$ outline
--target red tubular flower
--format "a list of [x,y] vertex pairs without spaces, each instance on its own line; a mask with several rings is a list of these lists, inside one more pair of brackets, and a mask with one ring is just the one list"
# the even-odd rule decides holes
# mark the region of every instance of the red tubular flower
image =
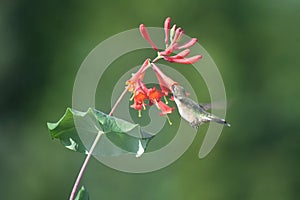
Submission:
[[128,91],[132,92],[135,91],[135,90],[138,86],[138,81],[139,81],[143,80],[145,72],[150,65],[150,59],[148,59],[150,58],[146,59],[140,69],[134,74],[132,76],[130,79],[126,81],[126,85],[128,85],[129,86]]
[[169,118],[167,114],[168,114],[172,113],[175,108],[174,107],[172,108],[167,105],[161,101],[160,101],[156,103],[155,102],[156,107],[160,110],[162,111],[159,113],[161,116],[165,116],[167,119],[170,125],[172,125],[172,123]]
[[144,105],[144,102],[147,98],[148,100],[148,97],[144,91],[140,89],[138,89],[134,94],[134,100],[136,103]]
[[173,51],[177,49],[178,44],[176,43],[174,43],[171,45],[163,51],[159,53],[161,54],[160,55],[164,57],[164,56],[169,55],[172,53],[173,53]]
[[141,117],[141,111],[143,107],[142,104],[138,104],[137,102],[133,102],[135,103],[133,104],[129,107],[133,108],[138,111],[138,117]]
[[202,57],[201,55],[197,55],[192,57],[186,58],[175,58],[169,57],[165,58],[166,60],[170,62],[174,62],[182,64],[191,64],[195,63],[201,59]]
[[180,27],[176,29],[174,37],[172,43],[177,43],[179,40],[182,34],[183,34],[183,31]]
[[160,101],[162,96],[164,95],[160,92],[160,91],[155,88],[157,87],[155,87],[148,89],[148,90],[147,94],[149,99],[150,100],[149,105],[153,105],[152,104]]
[[165,42],[167,48],[168,45],[168,42],[170,27],[171,18],[170,17],[166,18],[166,19],[164,23],[165,38]]
[[156,75],[160,85],[162,92],[166,97],[170,91],[171,93],[171,89],[172,85],[177,84],[178,84],[178,83],[174,81],[169,77],[164,74],[153,62],[152,64],[152,68],[154,71]]
[[167,105],[161,101],[157,102],[154,104],[158,107],[157,108],[161,110],[161,114],[160,112],[161,115],[166,115],[172,113],[175,108],[174,107],[172,108]]
[[147,58],[142,65],[140,69],[139,68],[140,73],[145,73],[145,72],[148,68],[149,66],[150,68],[150,58]]
[[144,39],[148,41],[154,50],[158,51],[158,49],[154,43],[153,42],[149,35],[149,34],[145,26],[143,25],[145,24],[141,24],[139,28],[140,28],[140,32]]
[[148,91],[146,87],[142,81],[140,80],[138,80],[137,86],[134,91],[133,93],[133,97],[134,103],[130,106],[133,108],[137,110],[138,110],[139,115],[137,116],[141,117],[141,111],[143,107],[144,111],[146,108],[145,103],[144,101],[148,99],[147,91],[148,93]]
[[180,59],[185,58],[188,54],[189,56],[190,50],[188,49],[186,49],[184,50],[177,54],[178,55],[167,57],[170,59]]
[[189,41],[182,45],[177,48],[180,49],[189,48],[197,43],[197,38],[193,38],[189,40]]
[[176,29],[176,24],[174,24],[171,29],[170,32],[170,41],[172,42]]
[[143,81],[139,80],[138,83],[138,88],[136,88],[143,91],[143,93],[147,94],[148,93],[148,89],[144,83]]
[[136,110],[140,111],[140,109],[141,111],[143,107],[142,104],[136,103],[138,102],[133,102],[135,103],[130,106],[130,107],[135,109]]

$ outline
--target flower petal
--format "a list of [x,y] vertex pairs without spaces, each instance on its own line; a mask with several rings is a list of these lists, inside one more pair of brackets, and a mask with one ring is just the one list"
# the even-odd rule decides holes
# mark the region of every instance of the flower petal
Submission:
[[178,43],[172,43],[170,46],[163,51],[161,52],[160,53],[161,56],[170,55],[172,52],[173,54],[173,51],[177,49],[178,45]]
[[167,47],[168,44],[169,34],[170,30],[170,26],[171,18],[169,17],[167,18],[166,19],[164,23],[165,38],[165,43]]
[[174,59],[181,59],[187,56],[188,54],[189,56],[190,50],[188,49],[186,49],[182,51],[181,52],[174,56],[169,57],[169,58]]
[[188,58],[177,58],[165,57],[163,58],[169,62],[175,62],[181,64],[191,64],[195,63],[201,59],[202,57],[202,55],[198,55]]
[[196,43],[197,43],[198,39],[197,41],[197,38],[193,38],[189,40],[189,41],[182,45],[177,48],[180,49],[188,48],[192,46]]
[[141,24],[139,28],[140,30],[140,32],[143,38],[148,41],[154,50],[158,51],[158,49],[150,37],[148,32],[145,26],[143,25],[145,24]]
[[134,102],[135,103],[130,106],[130,107],[135,109],[136,110],[142,110],[143,106],[144,105]]
[[139,80],[138,81],[138,85],[139,89],[143,91],[143,93],[147,94],[148,93],[148,89],[144,83],[143,81]]
[[158,109],[162,111],[160,114],[165,115],[172,113],[175,108],[174,107],[172,108],[167,105],[161,101],[158,102],[154,104],[156,105]]
[[178,83],[174,81],[169,77],[167,76],[153,63],[152,64],[152,68],[154,71],[160,84],[161,89],[165,96],[166,95],[171,91],[172,84],[173,85]]
[[150,58],[147,58],[142,65],[139,71],[143,72],[141,73],[145,72],[145,71],[150,65]]
[[179,40],[181,35],[183,34],[183,31],[180,27],[176,29],[175,34],[173,40],[174,43],[178,42],[178,40]]
[[140,91],[135,92],[134,98],[135,102],[140,103],[138,104],[143,104],[146,99],[148,99],[148,97],[143,91],[139,90]]
[[126,81],[126,85],[129,85],[128,91],[133,92],[136,88],[137,86],[138,88],[138,81],[141,80],[139,81],[143,80],[145,72],[148,68],[150,65],[150,60],[149,58],[145,60],[143,64],[138,71],[134,74],[132,74],[132,77],[128,80]]
[[155,88],[157,87],[154,87],[149,89],[147,94],[150,101],[153,103],[160,101],[160,100],[163,95],[160,91]]
[[174,24],[171,29],[170,32],[170,42],[172,43],[173,42],[173,38],[175,33],[176,28],[176,24]]

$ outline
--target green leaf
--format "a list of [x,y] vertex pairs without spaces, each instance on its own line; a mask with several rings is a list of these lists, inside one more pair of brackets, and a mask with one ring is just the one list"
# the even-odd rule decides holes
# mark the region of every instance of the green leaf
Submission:
[[75,199],[76,200],[89,200],[89,195],[87,191],[84,187],[83,185],[80,190],[79,190]]
[[140,126],[129,122],[106,114],[95,109],[90,109],[86,112],[77,111],[76,109],[67,108],[66,112],[58,122],[54,123],[47,123],[48,128],[52,139],[59,139],[62,144],[67,148],[77,152],[87,153],[93,141],[99,132],[104,133],[101,137],[93,153],[105,156],[112,155],[118,155],[126,153],[135,153],[137,157],[143,153],[153,136],[142,130]]

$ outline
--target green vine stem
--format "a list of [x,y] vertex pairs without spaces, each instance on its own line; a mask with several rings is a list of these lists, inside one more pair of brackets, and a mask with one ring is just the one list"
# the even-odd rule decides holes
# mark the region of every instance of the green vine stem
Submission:
[[90,150],[87,155],[81,168],[78,175],[73,187],[70,197],[70,200],[74,200],[76,193],[78,187],[81,179],[86,168],[88,163],[95,148],[98,142],[103,134],[103,132],[102,131],[98,131],[98,133],[92,145]]

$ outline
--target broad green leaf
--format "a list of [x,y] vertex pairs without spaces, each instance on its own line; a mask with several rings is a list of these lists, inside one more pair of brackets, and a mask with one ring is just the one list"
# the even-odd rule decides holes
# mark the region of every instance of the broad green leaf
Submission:
[[[66,112],[58,122],[54,123],[47,123],[52,139],[59,139],[62,144],[67,148],[77,152],[87,153],[89,148],[85,147],[91,145],[96,136],[100,132],[104,133],[101,137],[95,150],[94,149],[95,154],[104,155],[118,155],[126,153],[135,153],[137,157],[143,153],[147,146],[148,142],[152,139],[152,135],[144,132],[138,124],[134,124],[129,122],[106,114],[95,109],[90,108],[86,113],[69,108],[67,108]],[[79,130],[80,134],[77,134]]]
[[80,190],[79,190],[75,199],[76,200],[89,200],[89,195],[87,191],[84,187],[83,185]]

